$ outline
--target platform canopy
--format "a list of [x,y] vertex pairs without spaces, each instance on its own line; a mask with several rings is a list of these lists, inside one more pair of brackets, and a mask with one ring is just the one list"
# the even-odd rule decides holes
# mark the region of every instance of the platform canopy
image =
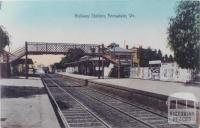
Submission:
[[[14,65],[25,64],[26,64],[25,60],[26,61],[25,59],[19,59],[11,63]],[[27,59],[27,64],[33,64],[33,63],[32,59]]]

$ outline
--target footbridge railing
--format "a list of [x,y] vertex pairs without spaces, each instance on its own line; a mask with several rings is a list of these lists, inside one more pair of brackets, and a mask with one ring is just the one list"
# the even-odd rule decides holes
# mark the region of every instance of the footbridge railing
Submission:
[[9,62],[12,62],[17,60],[24,56],[25,56],[25,66],[26,78],[28,78],[28,66],[27,62],[28,58],[28,55],[34,55],[51,54],[67,54],[67,52],[71,49],[79,49],[83,51],[86,55],[90,55],[99,56],[101,55],[100,50],[100,45],[96,44],[87,44],[69,43],[59,43],[35,42],[25,42],[25,47],[19,49],[12,53],[12,56],[9,57]]
[[99,45],[95,44],[85,44],[67,43],[55,43],[37,42],[25,42],[25,47],[23,47],[19,49],[12,53],[12,57],[11,55],[9,61],[12,62],[26,55],[33,55],[50,54],[65,54],[71,49],[76,49],[74,48],[80,49],[86,54],[92,55],[91,54],[95,55],[99,54]]
[[84,53],[87,54],[93,54],[98,53],[98,46],[100,45],[94,44],[84,44],[68,43],[53,43],[37,42],[26,42],[27,52],[29,54],[65,54],[71,49],[75,49],[75,48],[83,50]]

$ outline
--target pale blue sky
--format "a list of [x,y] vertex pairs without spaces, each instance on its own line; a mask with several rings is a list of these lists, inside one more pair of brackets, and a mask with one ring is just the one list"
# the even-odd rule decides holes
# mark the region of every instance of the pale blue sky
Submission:
[[[86,43],[108,44],[114,41],[114,42],[119,43],[123,48],[124,44],[124,40],[129,47],[142,45],[144,47],[160,48],[165,53],[170,53],[170,49],[166,48],[167,42],[167,30],[169,19],[169,17],[174,16],[174,9],[177,3],[176,0],[109,0],[74,0],[66,1],[37,1],[3,2],[0,12],[0,24],[4,26],[11,36],[12,45],[12,49],[18,48],[24,45],[25,41],[57,42]],[[136,17],[125,19],[115,19],[117,18],[109,19],[96,19],[92,18],[88,19],[75,18],[74,14],[92,14],[90,13],[101,14],[105,14],[109,13],[114,14],[126,14],[133,13]]]

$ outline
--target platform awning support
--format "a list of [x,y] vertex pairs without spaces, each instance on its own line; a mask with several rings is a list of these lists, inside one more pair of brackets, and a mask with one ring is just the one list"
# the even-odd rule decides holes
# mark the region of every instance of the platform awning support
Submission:
[[28,56],[28,51],[27,42],[25,42],[25,76],[27,80],[28,78],[28,62],[27,64]]
[[98,47],[98,52],[99,56],[97,57],[99,57],[98,64],[98,79],[100,79],[100,74],[101,76],[100,71],[100,44]]
[[[103,78],[104,80],[104,60],[102,56],[102,80]],[[104,54],[104,44],[102,44],[102,55]]]

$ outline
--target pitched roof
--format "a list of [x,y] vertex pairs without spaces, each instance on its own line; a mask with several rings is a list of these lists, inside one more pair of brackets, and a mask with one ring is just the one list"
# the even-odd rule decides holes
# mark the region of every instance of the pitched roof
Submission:
[[114,47],[116,48],[111,48],[110,51],[113,52],[131,52],[131,50],[126,49],[119,47]]

